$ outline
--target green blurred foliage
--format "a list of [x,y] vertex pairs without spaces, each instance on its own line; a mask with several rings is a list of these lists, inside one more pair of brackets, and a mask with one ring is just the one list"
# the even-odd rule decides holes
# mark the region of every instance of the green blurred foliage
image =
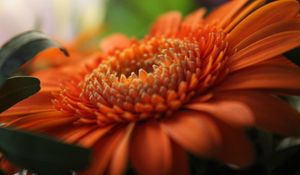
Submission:
[[149,30],[150,26],[155,20],[158,16],[166,12],[175,10],[179,11],[184,15],[188,13],[197,8],[197,4],[192,0],[162,0],[164,1],[158,0],[108,0],[107,9],[106,20],[105,18],[107,30],[102,36],[118,32],[125,34],[132,37],[133,36],[140,38],[144,36],[147,32]]

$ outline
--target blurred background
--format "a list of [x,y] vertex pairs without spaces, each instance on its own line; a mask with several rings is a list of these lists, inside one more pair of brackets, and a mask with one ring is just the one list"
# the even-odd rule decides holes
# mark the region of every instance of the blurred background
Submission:
[[66,41],[70,41],[75,38],[80,33],[97,28],[101,27],[101,33],[99,33],[99,38],[111,33],[116,32],[124,33],[130,36],[142,37],[146,33],[149,26],[157,16],[167,11],[174,10],[178,10],[185,14],[201,6],[206,6],[210,8],[220,4],[226,0],[146,0],[144,1],[138,0],[57,0],[0,0],[0,21],[1,25],[0,30],[0,46],[8,39],[21,32],[32,29],[38,29],[53,37]]
[[98,26],[102,24],[105,13],[106,1],[104,0],[33,0],[0,0],[0,20],[1,24],[0,31],[0,44],[14,35],[27,30],[36,29],[40,30],[50,35],[63,40],[71,40],[82,30],[89,28]]

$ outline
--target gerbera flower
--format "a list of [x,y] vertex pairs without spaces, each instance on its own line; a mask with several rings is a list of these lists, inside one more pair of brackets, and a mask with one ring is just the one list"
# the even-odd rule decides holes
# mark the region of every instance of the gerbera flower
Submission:
[[46,70],[35,74],[42,81],[42,90],[37,94],[20,103],[1,115],[1,119],[6,125],[37,132],[47,133],[69,143],[79,144],[94,150],[92,165],[82,174],[122,174],[129,162],[138,174],[188,174],[187,152],[203,157],[212,158],[223,162],[241,167],[249,166],[255,159],[253,149],[250,142],[244,133],[245,128],[255,126],[283,135],[300,135],[300,114],[275,95],[300,95],[300,69],[281,55],[283,53],[300,45],[300,32],[299,3],[295,0],[280,0],[265,5],[263,0],[254,1],[250,3],[246,0],[236,0],[228,2],[205,17],[205,9],[200,9],[184,18],[177,12],[171,12],[159,17],[146,37],[141,40],[131,39],[119,34],[108,38],[101,42],[102,52],[80,62],[76,62],[64,67]]

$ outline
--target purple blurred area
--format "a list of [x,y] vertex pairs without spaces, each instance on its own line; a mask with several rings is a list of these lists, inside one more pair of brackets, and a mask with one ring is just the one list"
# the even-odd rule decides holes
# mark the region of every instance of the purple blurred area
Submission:
[[229,0],[197,0],[197,2],[201,4],[203,6],[210,7],[214,7],[219,5],[228,1]]

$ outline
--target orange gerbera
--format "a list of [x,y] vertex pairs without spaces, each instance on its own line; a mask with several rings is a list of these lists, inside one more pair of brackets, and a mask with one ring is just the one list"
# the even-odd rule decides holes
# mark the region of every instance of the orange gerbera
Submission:
[[281,55],[283,53],[300,45],[300,30],[299,3],[295,0],[280,0],[264,5],[264,0],[257,0],[250,3],[245,0],[234,0],[223,5],[204,18],[205,9],[200,9],[181,20],[181,15],[177,12],[170,12],[158,18],[148,35],[142,40],[129,39],[119,34],[108,38],[100,44],[103,52],[93,56],[89,59],[63,67],[46,70],[35,74],[42,81],[42,90],[37,94],[16,105],[1,115],[1,119],[6,125],[49,134],[69,143],[75,143],[93,149],[93,164],[83,174],[93,175],[100,174],[122,174],[130,162],[137,174],[188,174],[186,151],[202,157],[213,158],[226,163],[246,167],[254,161],[253,147],[244,133],[245,128],[255,126],[285,135],[300,135],[300,114],[274,95],[300,95],[300,69]]

